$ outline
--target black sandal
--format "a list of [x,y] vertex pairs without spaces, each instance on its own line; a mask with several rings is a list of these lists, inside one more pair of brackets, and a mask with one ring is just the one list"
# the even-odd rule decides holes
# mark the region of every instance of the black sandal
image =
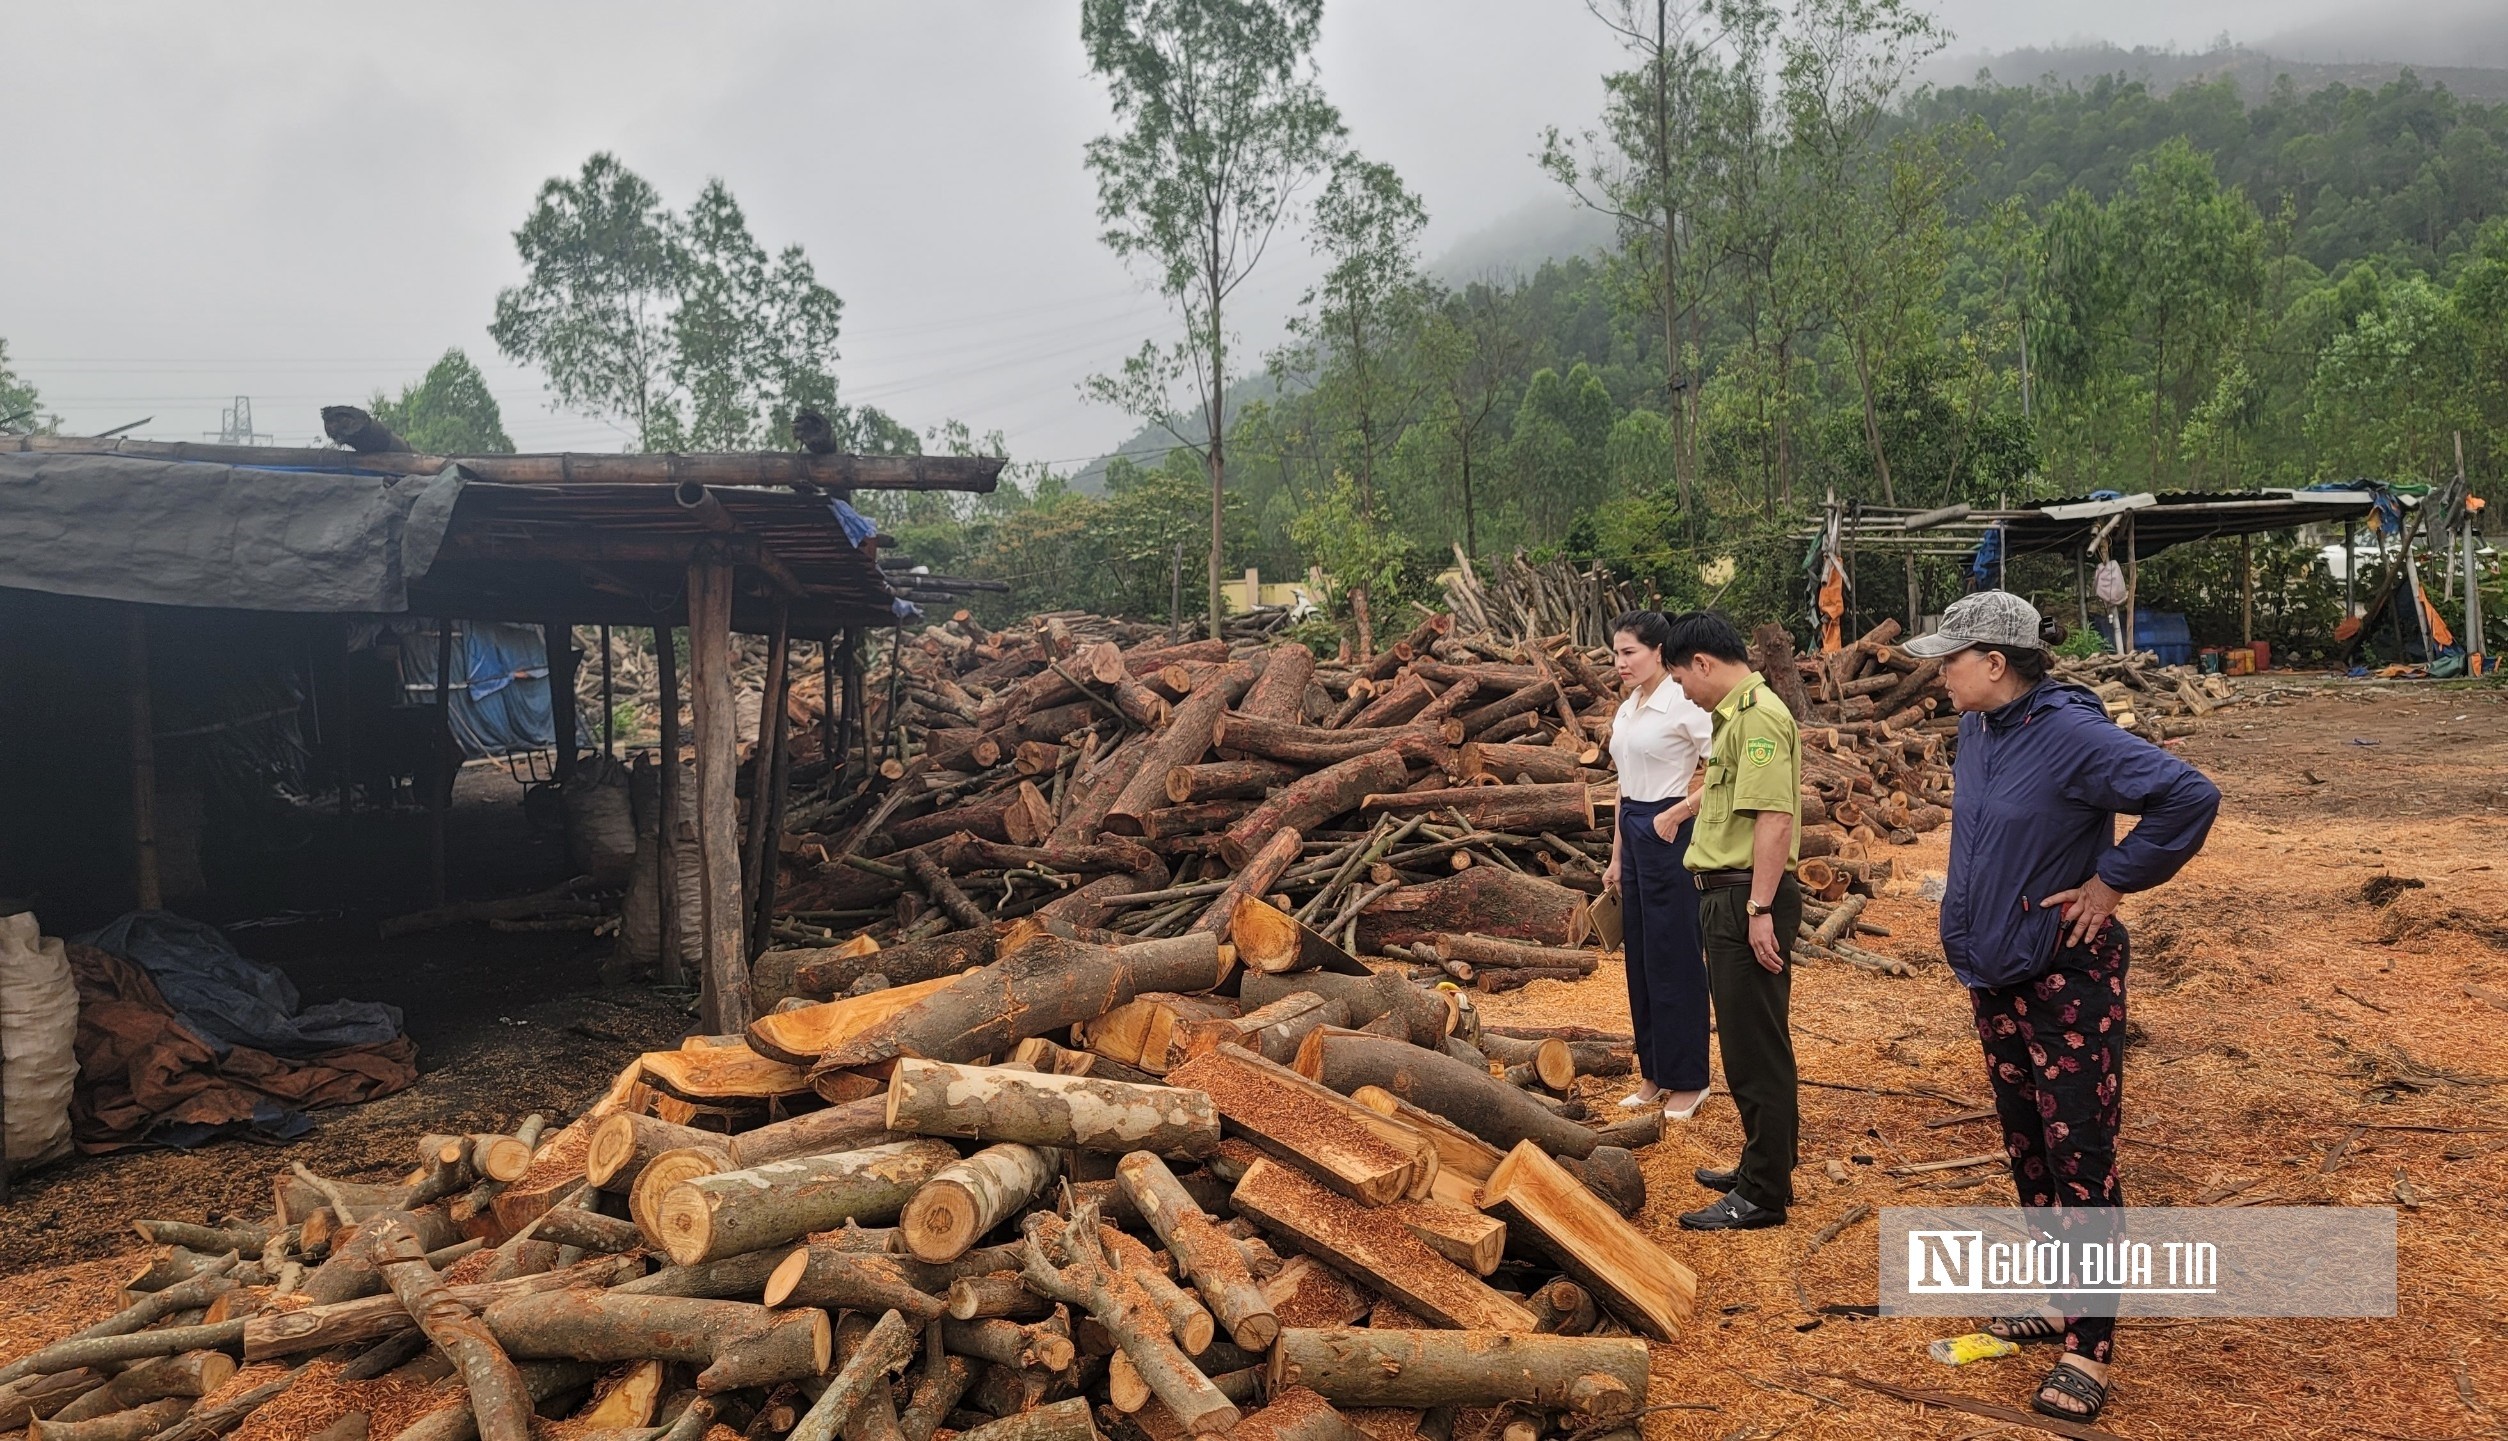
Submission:
[[[2064,1420],[2084,1423],[2094,1420],[2102,1411],[2109,1388],[2082,1369],[2059,1361],[2042,1381],[2032,1400],[2032,1409],[2040,1414]],[[2081,1403],[2086,1409],[2076,1411],[2049,1401],[2048,1392],[2058,1393]]]
[[1987,1324],[1988,1333],[1999,1339],[2019,1344],[2061,1341],[2066,1327],[2060,1318],[2050,1318],[2040,1313],[2016,1316],[1990,1318]]

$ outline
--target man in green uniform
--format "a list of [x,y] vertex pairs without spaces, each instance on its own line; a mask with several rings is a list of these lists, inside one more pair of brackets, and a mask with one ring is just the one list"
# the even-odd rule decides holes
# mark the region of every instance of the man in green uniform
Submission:
[[1746,644],[1735,626],[1719,615],[1694,611],[1671,620],[1671,641],[1662,648],[1671,673],[1689,699],[1711,713],[1713,736],[1686,865],[1699,889],[1702,938],[1725,1078],[1743,1125],[1744,1145],[1736,1168],[1695,1172],[1700,1185],[1726,1193],[1720,1201],[1678,1218],[1685,1229],[1733,1231],[1784,1224],[1800,1137],[1796,1063],[1790,1037],[1790,953],[1801,919],[1801,897],[1791,869],[1798,852],[1801,756],[1795,720],[1749,663]]

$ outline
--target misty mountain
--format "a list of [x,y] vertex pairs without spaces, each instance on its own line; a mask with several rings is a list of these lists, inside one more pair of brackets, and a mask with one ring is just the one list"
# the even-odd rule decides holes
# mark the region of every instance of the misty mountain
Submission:
[[2508,96],[2508,17],[2496,21],[2497,38],[2458,51],[2463,58],[2501,54],[2500,64],[2435,63],[2376,59],[2300,59],[2292,53],[2305,45],[2313,55],[2338,55],[2344,48],[2329,25],[2291,34],[2289,49],[2277,43],[2271,50],[2226,43],[2200,53],[2144,47],[2129,50],[2105,43],[2021,49],[1991,56],[1972,55],[1935,61],[1919,78],[1938,86],[1975,84],[2081,86],[2103,77],[2122,75],[2164,94],[2188,84],[2231,78],[2249,103],[2262,99],[2281,76],[2287,76],[2302,94],[2336,84],[2372,90],[2392,82],[2409,69],[2426,85],[2445,88],[2462,99],[2494,104]]

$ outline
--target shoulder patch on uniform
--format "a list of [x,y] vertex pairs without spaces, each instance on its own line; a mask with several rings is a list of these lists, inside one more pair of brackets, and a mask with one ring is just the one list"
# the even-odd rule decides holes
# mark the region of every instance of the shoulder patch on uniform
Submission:
[[1772,737],[1754,736],[1745,739],[1744,748],[1749,763],[1754,767],[1765,767],[1773,761],[1777,751],[1777,745]]

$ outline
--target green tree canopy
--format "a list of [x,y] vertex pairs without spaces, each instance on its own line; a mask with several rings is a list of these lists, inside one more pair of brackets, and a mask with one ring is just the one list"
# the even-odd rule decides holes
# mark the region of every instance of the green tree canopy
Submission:
[[448,349],[416,384],[404,385],[396,399],[378,391],[368,406],[375,417],[421,453],[440,455],[496,454],[513,452],[515,447],[502,426],[500,409],[480,371],[460,348]]

